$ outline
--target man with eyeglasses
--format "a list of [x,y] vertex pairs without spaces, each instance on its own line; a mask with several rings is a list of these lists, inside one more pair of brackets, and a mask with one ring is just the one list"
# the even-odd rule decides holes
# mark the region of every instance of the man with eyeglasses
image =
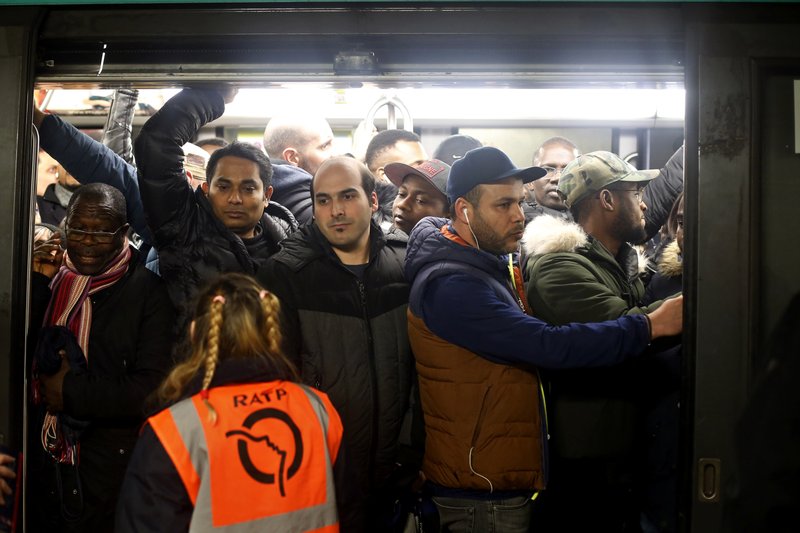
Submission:
[[[575,322],[594,322],[650,313],[661,305],[662,300],[645,307],[641,302],[645,291],[636,250],[630,245],[646,239],[644,189],[660,171],[638,171],[612,152],[599,151],[580,156],[565,167],[559,179],[558,189],[575,222],[541,216],[526,227],[525,246],[528,254],[526,294],[534,315],[549,323],[560,325]],[[551,385],[550,419],[552,482],[542,504],[553,531],[639,531],[640,509],[633,479],[641,470],[641,461],[636,461],[636,426],[640,419],[637,410],[658,385],[660,358],[649,357],[608,369],[559,371],[548,374]]]
[[545,176],[533,181],[525,186],[526,201],[523,205],[526,223],[541,215],[548,215],[566,219],[571,219],[569,212],[558,192],[558,181],[564,168],[580,154],[579,150],[573,142],[563,137],[553,137],[544,141],[536,151],[533,158],[533,165],[542,168],[547,172]]
[[34,247],[31,284],[31,339],[36,341],[32,370],[33,403],[29,416],[28,483],[29,531],[113,531],[116,502],[128,459],[137,439],[147,397],[156,389],[171,365],[175,313],[163,281],[138,260],[139,251],[129,245],[125,199],[120,191],[106,184],[85,184],[74,193],[67,207],[65,242],[60,233]]

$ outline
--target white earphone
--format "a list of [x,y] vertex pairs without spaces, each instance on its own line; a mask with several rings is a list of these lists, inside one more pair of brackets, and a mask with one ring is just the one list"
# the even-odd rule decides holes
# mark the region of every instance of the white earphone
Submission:
[[467,223],[469,224],[469,221],[467,212],[467,208],[465,206],[462,211],[465,217]]

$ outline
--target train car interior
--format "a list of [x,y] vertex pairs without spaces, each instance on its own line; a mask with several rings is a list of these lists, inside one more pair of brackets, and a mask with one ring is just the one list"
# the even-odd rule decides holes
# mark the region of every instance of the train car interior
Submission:
[[554,134],[572,139],[582,151],[612,150],[638,168],[658,169],[685,142],[686,233],[684,362],[682,371],[679,530],[696,532],[737,530],[724,519],[727,494],[737,489],[736,450],[733,437],[740,414],[754,387],[774,328],[800,284],[796,269],[800,256],[795,237],[799,195],[800,57],[800,9],[793,6],[630,2],[394,3],[248,4],[0,7],[0,99],[4,107],[0,136],[0,246],[4,251],[0,274],[0,444],[20,449],[24,432],[26,315],[34,198],[37,140],[31,125],[33,104],[57,113],[91,135],[103,128],[110,98],[116,88],[135,88],[141,91],[132,134],[171,96],[185,86],[233,85],[240,90],[223,117],[205,127],[198,136],[260,142],[268,118],[291,109],[326,117],[333,128],[335,152],[363,156],[365,131],[398,127],[417,132],[429,153],[449,134],[467,134],[507,152],[518,167],[531,165],[534,148]]

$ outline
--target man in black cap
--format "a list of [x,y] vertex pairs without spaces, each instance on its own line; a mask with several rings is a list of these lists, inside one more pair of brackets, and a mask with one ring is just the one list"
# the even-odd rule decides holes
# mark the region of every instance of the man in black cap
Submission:
[[546,485],[546,424],[537,367],[551,368],[611,365],[641,354],[653,338],[679,332],[682,327],[681,299],[671,300],[649,315],[627,316],[609,322],[552,327],[529,315],[521,275],[514,259],[523,233],[523,183],[542,177],[546,172],[537,166],[519,170],[502,151],[488,146],[472,150],[453,165],[446,187],[450,204],[450,219],[423,218],[413,229],[408,244],[405,266],[406,277],[412,284],[408,312],[409,339],[416,361],[427,440],[422,468],[439,512],[441,530],[527,532],[530,526],[533,496]]
[[462,158],[470,150],[483,146],[479,140],[471,136],[460,134],[446,137],[436,148],[433,155],[434,159],[438,159],[451,166],[458,160]]
[[449,203],[446,190],[448,177],[450,172],[450,166],[438,160],[434,159],[413,165],[408,165],[401,163],[389,163],[384,170],[386,175],[393,184],[399,189],[392,207],[392,215],[393,223],[388,233],[398,235],[401,231],[405,240],[415,225],[423,218],[428,216],[439,217],[446,217],[449,210]]

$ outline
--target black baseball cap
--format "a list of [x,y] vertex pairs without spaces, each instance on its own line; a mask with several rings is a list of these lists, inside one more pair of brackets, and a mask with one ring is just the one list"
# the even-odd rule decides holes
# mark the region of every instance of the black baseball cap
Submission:
[[463,196],[475,187],[482,184],[490,184],[511,177],[521,178],[523,183],[528,183],[546,175],[546,171],[539,167],[517,168],[505,153],[495,147],[480,147],[468,152],[453,164],[447,184],[447,196],[452,205],[458,197]]

